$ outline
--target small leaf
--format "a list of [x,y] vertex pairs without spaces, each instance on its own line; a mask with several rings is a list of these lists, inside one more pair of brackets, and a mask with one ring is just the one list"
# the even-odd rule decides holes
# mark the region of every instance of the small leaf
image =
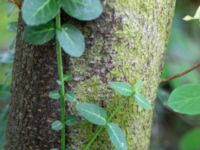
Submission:
[[134,86],[135,92],[140,92],[140,91],[143,86],[143,82],[141,80],[137,80],[135,85]]
[[49,41],[54,37],[56,32],[55,28],[55,24],[51,22],[49,23],[44,25],[36,26],[27,26],[24,31],[23,34],[23,39],[27,42],[31,44],[37,45],[41,45]]
[[57,31],[57,37],[59,42],[61,46],[64,50],[65,52],[71,56],[76,57],[80,57],[83,53],[85,49],[85,43],[84,38],[82,34],[77,28],[72,25],[68,24],[65,24],[61,29]]
[[60,1],[58,0],[24,0],[22,8],[22,14],[23,18],[26,23],[27,24],[31,26],[36,25],[44,24],[48,22],[54,18],[57,14],[60,8]]
[[103,7],[100,1],[101,0],[62,0],[62,6],[65,12],[69,15],[77,19],[82,20],[88,21],[91,20],[98,18],[102,13],[103,11]]
[[58,91],[51,91],[49,94],[49,98],[56,100],[60,98],[60,95]]
[[77,117],[72,115],[68,115],[66,119],[66,124],[67,126],[71,126],[75,125],[78,121]]
[[190,84],[186,85],[176,88],[169,97],[169,99],[167,105],[176,112],[177,112],[190,115],[195,115],[200,114],[200,84]]
[[62,130],[61,129],[65,126],[62,124],[63,123],[58,120],[57,120],[53,122],[51,126],[52,129],[56,131]]
[[76,108],[78,112],[79,112],[81,116],[85,118],[87,120],[94,124],[99,125],[105,125],[107,121],[106,122],[107,116],[107,115],[106,111],[102,108],[94,104],[90,103],[80,103],[76,105]]
[[62,85],[63,84],[62,81],[58,80],[55,82],[59,85]]
[[134,96],[135,99],[138,104],[138,105],[147,110],[153,109],[152,108],[150,104],[146,98],[145,96],[140,93],[136,93]]
[[19,22],[15,21],[10,23],[9,24],[7,27],[10,32],[17,32],[17,29],[18,23]]
[[72,102],[76,101],[76,96],[73,92],[69,91],[68,91],[65,96],[65,97],[67,100],[68,101]]
[[72,80],[73,76],[72,77],[72,73],[67,73],[69,74],[64,75],[64,81],[67,81],[65,82]]
[[194,129],[185,134],[181,139],[180,144],[180,149],[183,150],[199,150],[200,146],[199,138],[200,136],[200,128],[195,128],[197,129]]
[[183,20],[186,21],[190,21],[194,19],[194,18],[188,15],[184,17]]
[[131,85],[129,83],[125,82],[112,82],[107,85],[111,88],[117,93],[124,96],[131,96],[133,94],[133,90]]
[[194,16],[194,19],[200,19],[200,6],[199,6]]
[[60,150],[57,148],[52,148],[49,150]]
[[114,123],[109,123],[106,127],[108,134],[113,144],[117,150],[128,150],[128,147],[126,139],[123,132],[122,131],[118,125]]

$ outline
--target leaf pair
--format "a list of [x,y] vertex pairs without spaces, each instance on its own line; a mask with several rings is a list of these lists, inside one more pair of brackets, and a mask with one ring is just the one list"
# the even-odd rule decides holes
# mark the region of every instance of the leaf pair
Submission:
[[108,118],[106,111],[102,108],[94,104],[90,103],[80,103],[76,105],[76,108],[80,115],[90,122],[96,125],[105,126],[105,127],[110,138],[112,142],[116,148],[118,150],[127,150],[128,148],[127,144],[126,139],[123,132],[117,124],[113,123],[111,123],[107,122],[107,116]]
[[95,19],[100,16],[103,10],[102,4],[101,4],[100,0],[24,0],[22,8],[22,14],[23,18],[28,25],[33,26],[38,25],[45,24],[54,18],[58,13],[60,9],[61,6],[67,14],[77,19],[86,21]]
[[48,23],[48,24],[37,26],[27,26],[24,31],[23,36],[24,40],[29,43],[32,44],[37,45],[41,45],[49,41],[57,34],[57,39],[64,50],[65,52],[71,56],[75,57],[79,57],[83,54],[85,47],[85,43],[84,38],[80,30],[73,26],[74,25],[67,24],[63,25],[61,29],[58,29],[56,30],[55,24],[51,22]]
[[64,125],[71,126],[72,126],[76,124],[78,120],[76,116],[70,115],[68,115],[66,119],[65,125],[60,121],[58,120],[54,121],[51,125],[51,128],[56,131],[59,131],[66,126]]
[[126,82],[111,82],[109,85],[110,89],[111,88],[117,93],[123,96],[130,97],[134,98],[139,105],[145,109],[149,110],[151,109],[151,105],[150,104],[146,98],[140,91],[142,87],[143,86],[141,81],[137,81],[135,85],[136,86],[133,86]]

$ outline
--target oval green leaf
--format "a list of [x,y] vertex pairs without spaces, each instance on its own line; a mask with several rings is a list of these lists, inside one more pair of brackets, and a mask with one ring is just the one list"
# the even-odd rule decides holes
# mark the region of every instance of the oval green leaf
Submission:
[[180,149],[183,150],[196,150],[200,149],[200,144],[199,140],[200,134],[200,128],[196,128],[198,129],[195,129],[191,131],[190,131],[184,135],[181,139],[180,144]]
[[22,14],[23,18],[26,23],[27,24],[32,26],[35,25],[45,24],[46,23],[53,19],[57,14],[60,8],[60,0],[24,0],[22,7]]
[[49,98],[56,100],[60,98],[60,95],[58,91],[51,91],[49,94]]
[[65,24],[61,29],[57,31],[57,38],[61,46],[64,50],[65,52],[71,56],[76,57],[80,57],[83,53],[85,49],[85,43],[84,38],[82,34],[79,29],[78,29],[74,26],[69,24]]
[[56,131],[60,131],[64,126],[61,121],[57,120],[53,122],[51,126],[52,129]]
[[27,26],[24,31],[23,34],[23,39],[27,42],[31,44],[37,45],[41,45],[49,41],[54,37],[56,32],[55,25],[55,24],[51,22],[49,23],[44,25],[36,26]]
[[200,84],[188,84],[190,85],[186,85],[179,87],[172,92],[172,93],[169,97],[168,103],[167,104],[170,108],[176,112],[177,112],[190,115],[195,115],[200,114]]
[[140,93],[136,93],[134,96],[135,100],[138,104],[138,105],[147,110],[151,110],[152,108],[150,104],[144,95]]
[[120,127],[117,124],[113,123],[109,123],[106,127],[106,129],[110,138],[110,139],[117,150],[128,150],[128,147],[126,139],[124,134]]
[[62,0],[62,7],[66,13],[72,17],[73,17],[79,20],[87,21],[92,20],[97,18],[101,15],[103,11],[103,7],[100,1],[101,0]]
[[133,89],[131,85],[129,83],[125,82],[112,82],[107,85],[111,88],[117,93],[124,96],[131,96],[133,93]]
[[94,104],[90,103],[80,103],[76,105],[76,108],[80,115],[90,122],[97,125],[105,125],[107,123],[106,118],[107,120],[107,115],[106,111],[102,108]]
[[68,101],[72,102],[76,101],[76,96],[73,92],[69,91],[68,91],[65,96],[65,97],[67,100]]
[[68,115],[66,119],[66,124],[67,126],[71,126],[75,125],[78,121],[77,117],[72,115]]

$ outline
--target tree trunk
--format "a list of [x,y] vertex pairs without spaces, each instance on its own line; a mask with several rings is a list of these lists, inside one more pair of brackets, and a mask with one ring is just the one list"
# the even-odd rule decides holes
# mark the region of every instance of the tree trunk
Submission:
[[[65,16],[63,16],[67,22],[73,23],[80,27],[86,38],[86,52],[83,57],[77,59],[71,58],[65,61],[70,64],[66,66],[74,73],[74,79],[68,86],[76,93],[79,101],[94,102],[106,108],[109,113],[113,111],[116,105],[119,101],[120,97],[110,91],[107,87],[108,81],[127,81],[133,84],[138,80],[142,80],[144,84],[143,92],[154,106],[156,93],[160,80],[160,75],[162,68],[164,52],[168,38],[172,20],[175,0],[148,0],[144,1],[138,0],[110,0],[104,3],[104,12],[102,16],[95,21],[85,23],[72,20]],[[23,21],[20,18],[17,40],[16,52],[14,64],[12,92],[8,125],[6,150],[48,150],[51,148],[58,147],[59,141],[59,135],[51,130],[51,122],[55,119],[59,119],[58,103],[50,101],[48,97],[48,92],[58,87],[55,82],[57,78],[56,57],[55,45],[53,41],[43,46],[34,46],[26,44],[22,39],[21,35],[24,25]],[[114,119],[125,132],[130,150],[147,150],[149,145],[152,119],[152,111],[146,111],[140,108],[135,102],[130,100],[127,104],[117,115]],[[78,125],[68,128],[67,139],[68,146],[76,150],[81,150],[83,145],[88,141],[95,131],[95,127],[86,121],[82,119]],[[103,132],[94,143],[91,150],[109,150],[114,149],[105,132]],[[72,113],[71,105],[67,111]]]

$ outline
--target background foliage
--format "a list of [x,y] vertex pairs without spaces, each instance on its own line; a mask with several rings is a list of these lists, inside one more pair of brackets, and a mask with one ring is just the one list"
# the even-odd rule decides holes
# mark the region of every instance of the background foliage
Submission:
[[[195,150],[195,145],[199,143],[194,141],[196,140],[191,140],[191,137],[195,139],[199,136],[200,133],[198,128],[200,125],[200,116],[190,116],[177,114],[170,110],[165,104],[168,98],[169,93],[175,88],[181,85],[191,83],[198,83],[200,78],[199,71],[197,70],[183,77],[176,79],[172,81],[167,84],[161,86],[158,93],[158,104],[157,102],[154,118],[154,122],[150,149],[155,150]],[[200,43],[199,44],[200,37],[200,23],[196,21],[188,22],[187,23],[181,20],[186,14],[193,15],[199,5],[200,1],[198,0],[177,0],[176,11],[173,26],[167,51],[166,63],[162,77],[166,77],[183,71],[184,70],[189,68],[199,61],[200,55],[200,49],[199,51]],[[0,71],[0,88],[3,93],[0,93],[0,150],[1,150],[4,143],[4,137],[6,121],[6,116],[8,108],[9,96],[9,88],[11,79],[10,76],[12,63],[12,58],[13,52],[12,47],[8,48],[12,42],[16,33],[10,32],[7,27],[10,22],[17,20],[17,13],[13,13],[15,14],[7,18],[8,10],[11,6],[6,3],[8,2],[0,0],[0,4]],[[184,145],[185,141],[189,142],[192,147],[188,147]]]

